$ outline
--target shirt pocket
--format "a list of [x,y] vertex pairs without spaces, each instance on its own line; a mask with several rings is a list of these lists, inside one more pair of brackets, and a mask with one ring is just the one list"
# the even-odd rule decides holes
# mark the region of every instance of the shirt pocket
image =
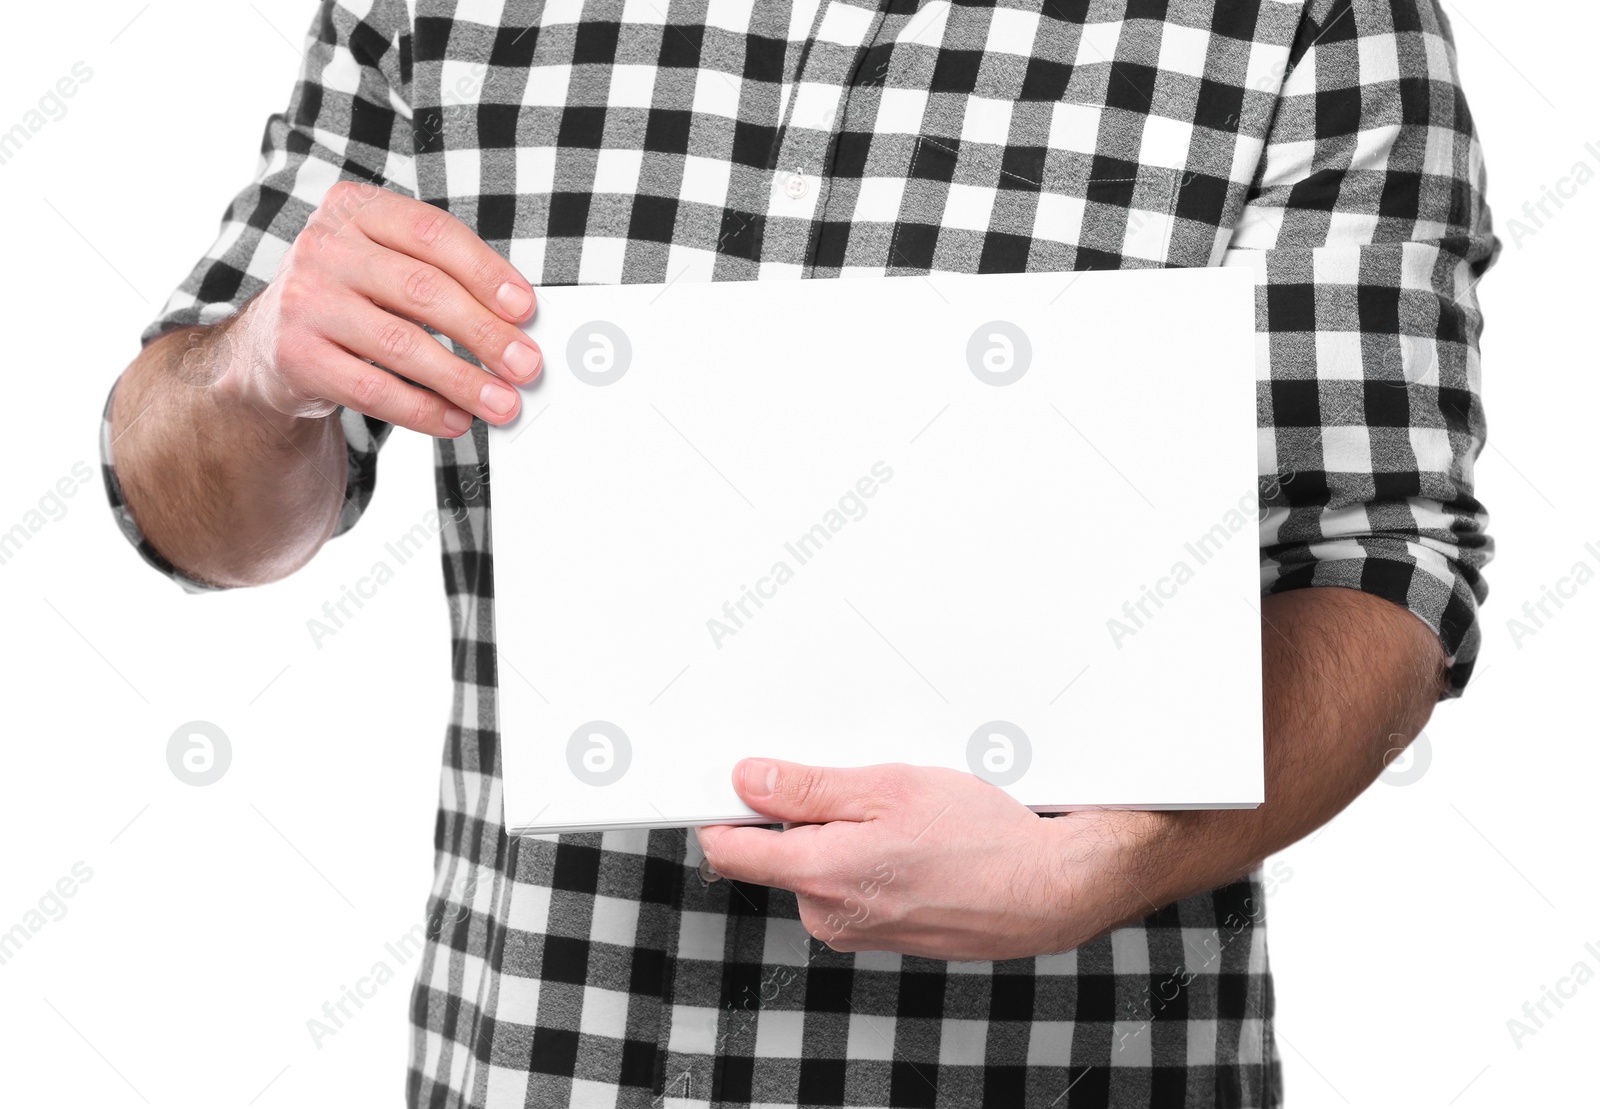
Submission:
[[[1013,272],[1207,265],[1217,237],[1205,195],[1217,183],[1183,167],[1181,150],[1173,149],[1174,163],[1118,153],[1141,142],[1137,136],[1117,135],[1118,124],[1139,129],[1141,122],[1129,113],[1108,113],[1091,105],[1062,103],[1037,105],[1054,122],[1066,115],[1070,126],[1052,122],[1035,135],[996,144],[925,135],[918,137],[908,173],[907,200],[891,243],[891,266],[899,271]],[[1071,142],[1075,135],[1088,135],[1087,150]],[[1150,126],[1166,130],[1167,120]]]

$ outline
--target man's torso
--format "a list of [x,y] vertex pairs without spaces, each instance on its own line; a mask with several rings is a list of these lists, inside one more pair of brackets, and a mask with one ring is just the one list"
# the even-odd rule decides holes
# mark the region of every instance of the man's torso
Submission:
[[[503,252],[536,285],[1211,265],[1252,233],[1238,225],[1302,14],[1301,4],[1051,3],[1008,7],[899,3],[420,3],[411,12],[410,102],[418,196],[448,208]],[[438,443],[438,498],[452,521],[442,537],[454,628],[456,703],[447,743],[428,949],[413,1001],[415,1105],[1276,1105],[1276,1069],[1259,879],[1180,903],[1075,952],[992,965],[833,952],[802,930],[792,894],[701,877],[698,850],[684,830],[505,839],[501,825],[494,683],[523,680],[494,650],[486,443],[481,424],[470,437]]]

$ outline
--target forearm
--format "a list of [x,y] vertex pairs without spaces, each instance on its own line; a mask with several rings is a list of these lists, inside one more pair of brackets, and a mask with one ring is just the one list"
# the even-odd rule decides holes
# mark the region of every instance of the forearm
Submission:
[[759,758],[743,760],[735,769],[734,786],[752,809],[793,826],[784,831],[721,826],[696,830],[709,862],[724,877],[794,890],[805,928],[837,950],[885,950],[939,959],[1010,959],[1072,949],[1176,901],[1225,885],[1331,818],[1374,780],[1388,752],[1422,728],[1442,687],[1443,655],[1436,636],[1414,615],[1384,600],[1351,590],[1316,587],[1269,598],[1262,603],[1266,803],[1254,810],[1159,812],[1088,810],[1043,820],[998,788],[973,775],[948,769],[889,764],[860,768],[823,768]]
[[347,468],[344,437],[337,416],[289,417],[253,402],[229,364],[236,348],[228,332],[239,320],[237,316],[219,325],[179,329],[149,344],[124,372],[116,388],[112,414],[113,459],[125,498],[143,534],[167,560],[190,577],[221,586],[255,585],[282,578],[309,560],[336,527],[342,506]]
[[1130,902],[1129,920],[1160,906],[1225,884],[1250,872],[1268,855],[1287,847],[1330,820],[1376,779],[1390,750],[1408,743],[1425,725],[1443,686],[1444,658],[1436,636],[1413,614],[1385,600],[1347,588],[1309,588],[1263,598],[1262,609],[1265,803],[1255,810],[1210,810],[1151,814],[1128,859],[1127,876],[1139,889]]

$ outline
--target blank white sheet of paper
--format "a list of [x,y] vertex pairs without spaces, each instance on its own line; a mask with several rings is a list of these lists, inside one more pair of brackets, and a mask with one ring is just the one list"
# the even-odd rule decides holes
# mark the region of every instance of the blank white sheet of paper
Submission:
[[1250,807],[1262,801],[1254,280],[1249,270],[1228,269],[789,280],[543,288],[530,330],[546,360],[516,422],[489,431],[499,718],[506,826],[520,833],[765,821],[737,798],[730,770],[745,755],[837,766],[903,762],[973,771],[1040,812],[1089,807]]

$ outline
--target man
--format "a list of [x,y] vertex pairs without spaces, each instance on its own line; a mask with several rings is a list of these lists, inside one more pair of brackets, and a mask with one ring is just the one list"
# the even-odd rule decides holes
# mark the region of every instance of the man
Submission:
[[[356,520],[372,492],[376,451],[393,424],[435,436],[456,697],[446,748],[430,941],[412,1000],[411,1105],[1255,1106],[1280,1104],[1259,864],[1345,807],[1471,674],[1489,542],[1471,473],[1483,441],[1474,286],[1494,256],[1481,164],[1442,12],[1433,2],[1114,0],[976,5],[890,0],[729,3],[323,0],[288,112],[269,121],[260,171],[227,210],[220,237],[156,321],[106,407],[107,480],[121,520],[146,557],[191,589],[263,584],[290,573]],[[1031,814],[971,775],[901,766],[845,771],[747,761],[736,770],[742,793],[774,826],[507,838],[500,808],[485,425],[511,419],[541,357],[520,331],[542,285],[1212,265],[1249,265],[1258,276],[1259,424],[1267,804],[1248,812]]]

